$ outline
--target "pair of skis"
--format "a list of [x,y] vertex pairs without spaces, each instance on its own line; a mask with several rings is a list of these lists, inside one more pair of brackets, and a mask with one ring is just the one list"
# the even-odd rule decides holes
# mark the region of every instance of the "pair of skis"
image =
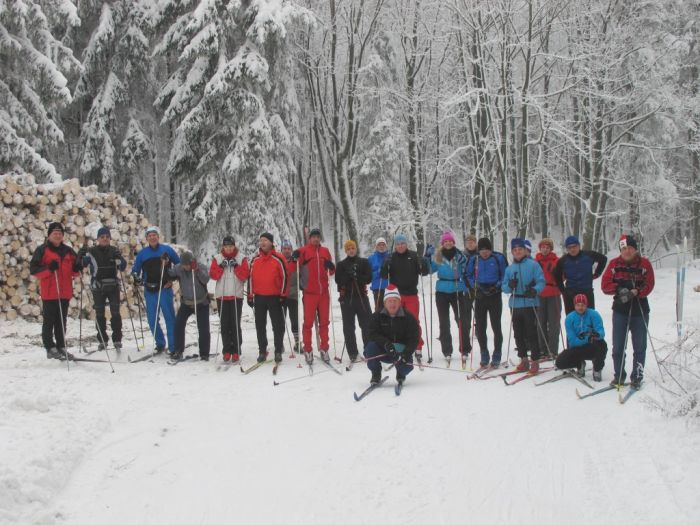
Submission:
[[[359,402],[367,396],[376,389],[385,383],[390,377],[386,376],[381,379],[379,383],[373,383],[362,392],[363,393],[358,394],[354,391],[353,394],[355,401]],[[398,396],[401,394],[403,387],[403,383],[397,383],[394,388],[395,395]]]

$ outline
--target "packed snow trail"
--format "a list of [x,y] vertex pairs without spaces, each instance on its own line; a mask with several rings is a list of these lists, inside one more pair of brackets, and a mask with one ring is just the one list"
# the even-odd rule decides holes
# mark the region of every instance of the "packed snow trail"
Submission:
[[[541,524],[650,523],[688,524],[700,522],[700,503],[695,492],[700,480],[699,435],[682,421],[665,419],[649,410],[642,400],[657,388],[651,380],[659,374],[649,348],[647,383],[624,407],[613,390],[580,402],[575,395],[577,381],[561,381],[539,387],[529,380],[506,388],[501,381],[466,381],[466,375],[429,369],[409,374],[402,396],[394,395],[394,371],[384,385],[358,404],[351,394],[367,387],[370,374],[363,364],[341,375],[322,374],[274,387],[272,382],[308,373],[286,357],[276,377],[267,366],[249,375],[216,372],[216,363],[193,362],[170,368],[162,355],[153,363],[125,364],[127,352],[137,355],[130,339],[115,364],[115,375],[103,363],[75,363],[67,373],[62,363],[47,360],[38,345],[40,325],[20,322],[3,325],[0,363],[0,523],[110,524],[327,523],[494,523]],[[662,285],[652,310],[652,336],[672,339],[672,293]],[[254,364],[253,324],[245,313],[244,367]],[[609,302],[603,298],[600,308],[609,324]],[[608,356],[603,381],[609,381],[613,370]],[[70,321],[69,332],[77,335],[76,321]],[[187,333],[190,341],[196,331],[192,322]],[[672,278],[664,272],[661,282]]]

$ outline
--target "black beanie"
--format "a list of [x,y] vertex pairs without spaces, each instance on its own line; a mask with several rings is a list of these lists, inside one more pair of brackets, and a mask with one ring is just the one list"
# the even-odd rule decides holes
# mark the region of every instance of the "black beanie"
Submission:
[[229,235],[228,235],[223,238],[222,245],[225,246],[230,245],[234,245],[235,247],[235,241],[233,237]]
[[274,244],[274,239],[272,234],[268,232],[267,232],[260,234],[260,238],[265,238],[269,240],[270,242]]
[[66,233],[63,225],[59,222],[53,222],[49,224],[48,229],[48,235],[50,235],[53,231],[58,230],[62,232],[62,233]]
[[489,238],[480,238],[478,241],[477,245],[478,251],[485,250],[493,250],[492,244]]

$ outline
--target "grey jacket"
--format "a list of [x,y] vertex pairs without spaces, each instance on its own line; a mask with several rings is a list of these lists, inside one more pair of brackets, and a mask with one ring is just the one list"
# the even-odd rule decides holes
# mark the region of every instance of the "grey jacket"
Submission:
[[[193,306],[193,272],[184,270],[180,263],[168,270],[169,275],[174,279],[180,280],[180,293],[182,302],[189,306]],[[208,296],[207,284],[209,277],[205,267],[199,265],[194,272],[194,284],[198,304],[208,304],[209,301]]]

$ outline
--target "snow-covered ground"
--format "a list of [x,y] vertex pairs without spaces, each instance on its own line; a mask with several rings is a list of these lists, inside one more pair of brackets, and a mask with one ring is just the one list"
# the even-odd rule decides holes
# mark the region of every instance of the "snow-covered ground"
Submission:
[[[330,372],[274,387],[270,365],[244,376],[235,367],[223,373],[213,363],[191,362],[169,367],[164,362],[128,364],[123,354],[113,375],[106,364],[74,363],[68,373],[64,362],[48,361],[40,345],[40,325],[18,322],[2,325],[0,360],[0,523],[84,524],[353,523],[440,523],[583,524],[600,523],[699,524],[700,438],[696,428],[649,410],[643,399],[656,393],[658,372],[649,348],[647,386],[624,407],[612,392],[580,402],[573,391],[581,384],[569,379],[535,389],[533,379],[507,388],[499,381],[466,381],[463,374],[437,370],[413,371],[400,398],[385,387],[357,404],[351,394],[366,387],[370,375],[362,365],[340,377]],[[656,347],[675,338],[675,271],[659,269],[652,301],[651,329]],[[689,270],[686,306],[687,318],[700,325],[700,295],[691,291],[691,285],[700,282],[700,270]],[[244,358],[249,366],[256,352],[251,312],[246,306]],[[286,359],[277,380],[305,374],[295,360]],[[610,299],[597,292],[597,299],[609,331]],[[337,351],[342,348],[341,312],[335,308]],[[131,353],[136,353],[128,320],[124,324]],[[78,322],[70,320],[69,335],[77,339]],[[609,355],[604,377],[607,382],[613,374]],[[502,325],[508,330],[507,310]],[[94,336],[93,326],[83,330]],[[436,339],[433,353],[440,354]]]

